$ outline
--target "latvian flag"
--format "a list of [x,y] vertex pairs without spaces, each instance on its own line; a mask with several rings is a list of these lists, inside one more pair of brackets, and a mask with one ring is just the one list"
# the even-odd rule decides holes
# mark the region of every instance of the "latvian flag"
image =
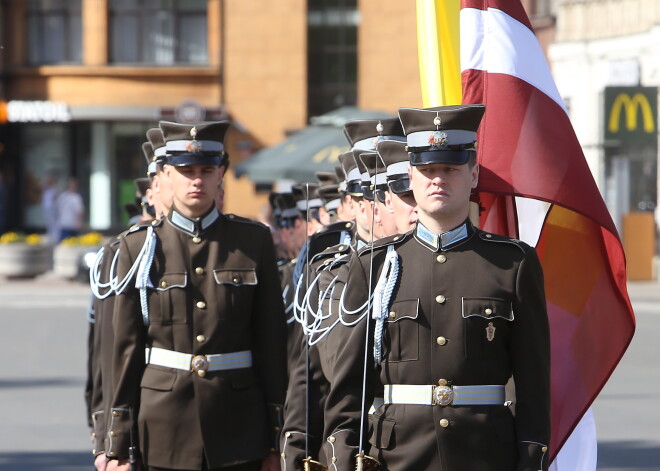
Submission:
[[554,457],[604,385],[623,355],[632,338],[635,326],[634,314],[627,294],[624,253],[617,232],[588,166],[529,20],[519,0],[462,0],[460,14],[460,56],[464,103],[482,103],[487,106],[478,137],[479,161],[481,165],[478,198],[482,209],[480,223],[483,229],[521,239],[536,247],[544,269],[547,304],[551,330],[551,411],[552,425],[551,452]]

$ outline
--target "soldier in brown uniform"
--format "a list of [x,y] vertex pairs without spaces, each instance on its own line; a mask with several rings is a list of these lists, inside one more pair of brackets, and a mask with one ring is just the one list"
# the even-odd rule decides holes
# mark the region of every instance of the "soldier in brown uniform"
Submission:
[[[342,309],[366,316],[345,334],[350,336],[346,347],[338,353],[334,378],[326,405],[332,411],[329,431],[345,431],[334,435],[335,469],[354,469],[356,453],[367,453],[389,471],[417,470],[524,471],[546,470],[548,465],[549,417],[549,331],[545,303],[542,271],[535,251],[520,241],[480,231],[468,221],[469,196],[478,181],[475,146],[476,132],[485,108],[479,104],[426,109],[401,109],[399,113],[407,137],[410,162],[410,182],[417,204],[419,222],[413,231],[377,241],[372,252],[366,248],[350,263]],[[505,403],[504,386],[512,375],[515,381],[517,402],[515,418]],[[384,403],[365,419],[365,412],[379,387],[384,389]]]
[[[285,411],[285,423],[282,441],[282,467],[287,470],[302,469],[304,460],[312,459],[321,463],[328,463],[333,452],[322,449],[332,445],[323,439],[325,417],[325,400],[332,379],[336,356],[343,346],[343,339],[335,333],[334,328],[341,322],[337,315],[339,294],[343,288],[343,283],[336,283],[338,271],[344,268],[355,248],[365,245],[372,240],[370,222],[372,207],[367,198],[372,199],[374,193],[369,175],[365,172],[363,179],[356,160],[364,151],[374,153],[376,144],[381,141],[397,140],[404,141],[403,131],[398,118],[380,120],[365,120],[349,122],[345,125],[344,132],[353,149],[339,157],[342,165],[336,172],[344,181],[340,182],[321,172],[316,174],[320,182],[319,195],[328,195],[327,200],[334,203],[325,209],[335,210],[338,221],[315,234],[310,241],[310,252],[309,283],[301,297],[305,297],[303,312],[297,316],[305,323],[306,333],[297,361],[290,370],[291,374]],[[357,212],[357,224],[352,222],[354,210]],[[338,240],[332,237],[332,233],[341,235]],[[354,209],[348,209],[351,204]]]
[[228,162],[222,142],[229,123],[209,123],[195,126],[161,122],[167,149],[165,171],[173,189],[173,205],[166,218],[156,220],[147,228],[137,228],[127,234],[120,242],[113,326],[115,337],[113,352],[113,394],[107,436],[106,454],[113,459],[108,468],[129,469],[131,452],[138,451],[146,469],[211,470],[278,470],[279,464],[275,449],[279,433],[278,419],[285,394],[286,371],[285,356],[286,332],[273,245],[268,228],[256,222],[231,215],[220,214],[213,201]]

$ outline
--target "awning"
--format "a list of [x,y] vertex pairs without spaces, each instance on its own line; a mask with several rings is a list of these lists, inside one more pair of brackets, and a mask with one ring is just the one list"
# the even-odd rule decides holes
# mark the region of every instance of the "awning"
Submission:
[[256,183],[272,183],[279,180],[293,180],[299,182],[309,182],[316,181],[315,172],[320,171],[332,171],[338,163],[338,157],[343,153],[349,150],[349,144],[343,133],[343,125],[349,121],[365,119],[391,118],[392,115],[379,111],[362,110],[355,107],[344,107],[311,119],[310,125],[295,133],[276,145],[260,150],[247,159],[239,163],[234,170],[238,177],[247,174],[248,178]]

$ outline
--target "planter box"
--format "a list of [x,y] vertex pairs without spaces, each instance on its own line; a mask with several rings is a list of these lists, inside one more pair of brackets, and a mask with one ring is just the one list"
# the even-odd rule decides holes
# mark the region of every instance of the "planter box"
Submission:
[[11,277],[34,277],[44,273],[49,269],[50,263],[50,247],[46,245],[30,245],[23,243],[12,243],[10,244],[0,245],[0,276]]
[[53,257],[53,273],[62,278],[73,279],[80,275],[80,266],[81,258],[85,253],[98,251],[99,247],[76,245],[63,245],[59,244],[54,248]]

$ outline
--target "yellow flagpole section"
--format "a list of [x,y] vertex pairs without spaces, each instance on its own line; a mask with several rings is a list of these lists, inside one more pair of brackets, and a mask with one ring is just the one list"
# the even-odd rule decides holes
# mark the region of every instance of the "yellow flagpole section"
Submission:
[[423,106],[428,107],[460,104],[462,99],[462,93],[460,67],[460,48],[459,44],[460,32],[460,0],[416,0],[418,52]]

